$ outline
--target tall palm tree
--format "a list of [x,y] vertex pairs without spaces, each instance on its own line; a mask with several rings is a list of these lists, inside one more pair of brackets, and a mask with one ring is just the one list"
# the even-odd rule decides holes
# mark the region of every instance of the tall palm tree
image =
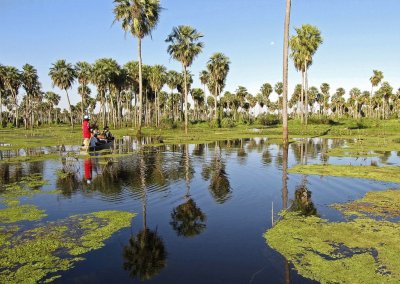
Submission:
[[199,79],[201,83],[203,86],[203,88],[205,96],[206,96],[206,86],[208,82],[209,78],[209,74],[208,74],[207,70],[202,70],[199,74]]
[[74,69],[70,63],[66,63],[64,59],[56,61],[50,69],[49,76],[50,76],[53,83],[53,87],[56,86],[66,92],[69,108],[71,125],[73,129],[74,128],[72,111],[71,106],[70,100],[67,89],[71,88],[76,76],[76,73]]
[[327,111],[328,103],[330,95],[329,93],[330,89],[330,85],[327,83],[322,83],[320,87],[321,92],[323,96],[323,115],[325,115]]
[[214,86],[215,108],[215,119],[218,119],[217,103],[217,99],[222,90],[225,85],[226,78],[228,74],[230,61],[229,58],[222,53],[214,53],[210,58],[208,62],[207,67],[210,79],[214,82]]
[[15,123],[16,127],[18,127],[18,100],[17,102],[18,92],[20,87],[22,83],[22,81],[21,72],[16,68],[12,66],[5,66],[4,69],[4,86],[11,96],[11,102],[13,109],[14,107]]
[[178,61],[182,64],[184,77],[185,97],[184,107],[185,113],[185,135],[188,131],[188,111],[187,107],[188,101],[187,74],[187,68],[192,65],[194,58],[200,54],[204,45],[203,42],[198,41],[203,35],[193,28],[189,26],[182,25],[177,27],[174,27],[172,33],[167,37],[166,42],[170,43],[167,50],[171,57]]
[[283,57],[283,94],[282,111],[283,133],[283,142],[286,146],[288,142],[288,114],[287,110],[288,96],[288,60],[289,38],[290,15],[291,7],[291,0],[286,0],[285,22],[284,23],[284,34]]
[[[374,95],[373,90],[374,87],[378,86],[381,81],[383,80],[384,76],[383,77],[383,72],[378,70],[373,70],[373,74],[370,78],[371,86],[371,94],[370,98],[372,99],[373,95]],[[370,104],[371,106],[371,101]],[[372,108],[371,111],[372,113]]]
[[3,98],[3,94],[5,94],[5,88],[4,84],[5,76],[5,71],[4,66],[0,64],[0,126],[1,128],[3,124],[2,115],[2,110]]
[[121,21],[122,28],[125,32],[129,32],[138,39],[139,84],[139,112],[138,135],[141,135],[143,104],[142,60],[141,53],[141,42],[144,37],[151,34],[151,32],[155,27],[159,20],[159,16],[162,8],[160,4],[159,0],[114,0],[115,5],[114,10],[115,17],[114,22]]
[[92,65],[87,62],[82,61],[76,63],[75,68],[77,78],[80,85],[78,88],[78,92],[81,96],[81,105],[82,121],[83,119],[85,105],[85,101],[87,97],[90,93],[90,89],[87,86],[89,83],[91,79],[92,75]]
[[[51,121],[51,112],[54,108],[54,106],[58,105],[59,102],[61,98],[58,94],[49,91],[44,94],[44,97],[47,102],[49,106],[48,113],[48,121],[49,125]],[[56,122],[57,124],[57,119]]]
[[175,106],[174,101],[175,101],[173,97],[173,91],[175,88],[176,90],[179,83],[179,73],[173,70],[169,70],[167,74],[167,82],[166,82],[171,91],[170,95],[171,101],[171,106],[172,122],[175,122],[175,118],[174,113]]
[[290,39],[290,46],[292,51],[291,56],[294,61],[296,69],[301,71],[303,80],[303,88],[305,91],[305,99],[304,103],[305,111],[305,124],[307,124],[308,110],[308,84],[307,71],[312,63],[313,56],[319,47],[323,42],[321,35],[321,33],[317,27],[307,24],[306,24],[301,27],[295,29],[297,34]]
[[30,120],[29,122],[32,128],[33,124],[33,119],[34,118],[29,115],[34,112],[31,108],[31,101],[33,97],[38,95],[41,91],[40,92],[41,85],[39,81],[39,78],[37,74],[37,70],[31,65],[29,64],[25,64],[22,69],[23,69],[22,74],[22,85],[26,93],[25,117],[24,119],[25,123],[25,128],[27,128],[28,122],[28,120]]
[[166,82],[166,67],[162,65],[155,65],[153,66],[152,66],[150,71],[149,82],[151,87],[155,94],[156,108],[156,125],[158,128],[160,121],[160,108],[159,97],[159,93],[163,87]]

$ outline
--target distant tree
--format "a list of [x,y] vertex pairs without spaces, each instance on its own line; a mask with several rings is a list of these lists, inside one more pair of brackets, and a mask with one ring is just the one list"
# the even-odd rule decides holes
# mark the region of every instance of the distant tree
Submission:
[[295,66],[297,70],[301,71],[302,75],[302,85],[305,92],[305,99],[304,103],[305,109],[305,124],[307,124],[308,108],[308,84],[307,69],[311,66],[313,57],[318,48],[323,42],[320,31],[317,27],[308,24],[304,24],[301,28],[295,28],[297,34],[290,39],[291,55],[293,59]]
[[208,72],[209,76],[209,81],[210,79],[214,83],[214,87],[215,107],[215,119],[218,119],[217,102],[219,94],[221,93],[225,85],[226,78],[228,74],[230,61],[228,57],[221,53],[214,53],[210,58],[207,65]]
[[49,76],[50,76],[53,83],[53,87],[56,86],[66,92],[69,108],[71,125],[73,129],[74,128],[73,117],[70,100],[68,93],[68,89],[70,89],[71,88],[76,76],[75,70],[74,69],[70,63],[66,63],[64,59],[56,61],[50,69]]
[[185,117],[185,135],[188,131],[188,111],[187,107],[188,101],[187,74],[187,68],[192,64],[195,57],[201,53],[204,45],[199,39],[204,36],[193,28],[189,26],[180,25],[182,26],[174,27],[172,33],[167,37],[166,42],[170,43],[167,50],[171,57],[178,61],[182,64],[184,77],[185,99],[184,105]]
[[[81,112],[82,116],[84,115],[85,101],[90,93],[90,89],[88,86],[92,76],[92,65],[86,62],[82,61],[81,62],[77,62],[75,66],[75,70],[78,81],[80,85],[78,88],[78,92],[81,97]],[[83,116],[81,119],[83,120]]]
[[12,66],[5,66],[3,71],[4,73],[4,79],[3,77],[4,86],[6,90],[11,96],[11,101],[12,109],[14,109],[14,113],[15,123],[16,127],[18,127],[18,100],[17,100],[19,89],[22,83],[21,72],[16,68]]

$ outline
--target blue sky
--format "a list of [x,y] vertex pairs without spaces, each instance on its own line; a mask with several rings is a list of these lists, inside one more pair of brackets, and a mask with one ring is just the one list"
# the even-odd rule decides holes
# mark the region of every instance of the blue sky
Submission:
[[[195,76],[193,87],[201,87],[197,76],[214,52],[222,52],[230,58],[231,66],[225,90],[234,91],[240,85],[247,87],[250,92],[255,95],[263,83],[268,82],[272,84],[282,80],[282,49],[285,0],[161,0],[161,5],[166,9],[162,11],[159,24],[150,37],[144,39],[142,54],[144,64],[163,64],[169,69],[180,70],[180,65],[171,59],[166,51],[167,45],[164,41],[175,25],[191,25],[204,34],[205,47],[202,54],[196,59],[190,69]],[[113,0],[0,0],[0,33],[2,37],[0,48],[0,63],[4,65],[13,65],[20,69],[26,62],[37,67],[44,91],[52,90],[51,81],[48,76],[49,67],[58,59],[65,59],[72,64],[83,60],[92,63],[98,58],[109,57],[116,59],[122,65],[131,60],[137,60],[137,40],[127,33],[126,38],[119,23],[113,24]],[[370,90],[369,79],[374,68],[383,71],[386,80],[397,90],[400,86],[400,18],[398,14],[400,7],[400,0],[292,0],[291,23],[290,33],[294,34],[294,28],[306,23],[316,25],[321,31],[324,41],[317,52],[309,72],[309,85],[319,87],[322,82],[328,82],[331,86],[332,92],[339,87],[344,87],[348,91],[353,87]],[[295,85],[301,81],[300,76],[289,61],[289,89],[290,95]],[[70,92],[74,104],[79,99],[75,86]],[[56,92],[62,95],[61,107],[66,107],[66,101],[61,90],[54,88]],[[92,95],[96,92],[93,86]]]

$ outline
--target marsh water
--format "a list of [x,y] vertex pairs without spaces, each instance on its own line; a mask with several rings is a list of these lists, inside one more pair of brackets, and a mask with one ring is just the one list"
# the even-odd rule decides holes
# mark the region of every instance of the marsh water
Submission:
[[[41,190],[61,189],[61,194],[36,196],[21,199],[21,203],[33,204],[46,211],[47,216],[38,223],[55,220],[73,215],[105,210],[119,210],[137,213],[130,227],[120,230],[107,240],[104,247],[84,255],[85,260],[78,262],[73,269],[62,272],[56,283],[127,283],[144,281],[150,283],[309,283],[313,282],[297,274],[295,269],[282,256],[267,245],[263,235],[280,218],[278,213],[284,208],[290,207],[296,198],[296,189],[305,188],[311,192],[312,213],[332,221],[342,220],[343,216],[329,205],[333,203],[342,203],[360,198],[369,191],[399,188],[399,184],[359,179],[288,174],[287,169],[297,164],[314,163],[365,165],[399,165],[400,160],[397,152],[385,152],[376,157],[362,158],[329,157],[326,153],[329,148],[344,146],[346,140],[302,139],[290,144],[287,149],[264,138],[242,139],[195,145],[168,145],[157,147],[147,147],[145,140],[139,141],[126,137],[115,142],[114,156],[93,155],[83,159],[78,157],[79,147],[74,146],[58,147],[2,152],[2,159],[39,152],[59,152],[60,158],[28,163],[0,164],[0,176],[2,184],[14,182],[29,174],[40,173],[49,182]],[[67,179],[57,174],[60,170],[69,173]],[[36,222],[26,222],[26,226],[34,226]]]

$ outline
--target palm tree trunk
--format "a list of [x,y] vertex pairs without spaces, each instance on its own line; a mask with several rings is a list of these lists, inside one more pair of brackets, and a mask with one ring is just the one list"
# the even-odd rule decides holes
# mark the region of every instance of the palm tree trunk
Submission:
[[218,119],[217,104],[217,98],[218,94],[217,89],[217,83],[215,86],[215,95],[214,93],[215,99],[215,117],[216,121]]
[[187,81],[186,66],[183,66],[184,70],[184,81],[185,87],[184,85],[185,94],[184,107],[185,113],[184,111],[185,121],[185,134],[188,134],[188,112],[187,108],[188,98]]
[[[82,93],[81,96],[81,117],[82,115],[81,119],[82,121],[80,122],[83,122],[84,110],[84,93]],[[85,86],[82,86],[82,90],[84,91],[85,90]]]
[[67,89],[65,89],[67,97],[69,107],[70,117],[70,118],[72,129],[74,129],[74,127],[72,113],[70,99],[68,94]]
[[285,146],[288,142],[288,114],[287,110],[288,90],[288,51],[289,43],[288,45],[289,32],[290,16],[291,4],[291,0],[286,0],[286,8],[284,28],[284,32],[283,63],[283,102],[282,107],[283,107],[282,111],[283,131],[283,142]]
[[142,83],[143,85],[142,78],[142,66],[141,47],[141,39],[142,38],[138,37],[138,53],[139,77],[139,111],[138,128],[137,135],[141,135],[142,122],[143,100],[143,92],[142,87],[143,89]]
[[304,122],[304,95],[305,79],[305,75],[303,70],[301,71],[302,75],[302,85],[300,103],[301,122],[302,125]]
[[305,103],[304,101],[305,105],[305,115],[304,122],[305,120],[305,125],[307,125],[308,117],[308,77],[307,73],[306,64],[305,62]]

